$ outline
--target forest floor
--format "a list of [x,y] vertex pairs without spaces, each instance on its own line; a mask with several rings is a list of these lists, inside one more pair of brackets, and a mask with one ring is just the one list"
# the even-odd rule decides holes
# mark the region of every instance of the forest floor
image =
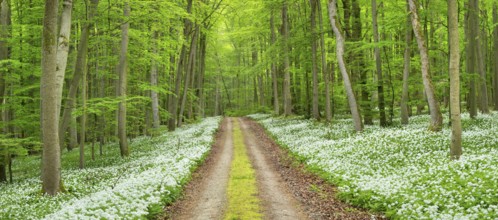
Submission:
[[174,204],[165,208],[165,213],[161,218],[168,219],[223,219],[229,202],[227,196],[227,185],[230,177],[231,163],[234,154],[233,145],[233,132],[234,126],[240,126],[248,156],[255,171],[258,192],[257,196],[261,202],[263,219],[372,219],[373,215],[367,211],[351,206],[337,199],[337,189],[319,177],[308,171],[305,167],[289,155],[287,151],[278,146],[266,133],[264,129],[256,122],[247,118],[225,118],[218,133],[210,154],[204,163],[193,175],[192,179],[185,189],[184,196]]

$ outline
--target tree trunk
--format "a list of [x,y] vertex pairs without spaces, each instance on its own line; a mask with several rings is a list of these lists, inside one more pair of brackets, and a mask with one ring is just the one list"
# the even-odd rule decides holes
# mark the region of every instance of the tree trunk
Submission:
[[329,16],[331,25],[336,37],[336,53],[340,70],[342,75],[348,99],[348,101],[353,118],[355,128],[357,132],[361,132],[363,130],[363,126],[361,118],[356,100],[349,77],[344,59],[344,39],[341,32],[339,24],[337,20],[337,13],[336,0],[329,0]]
[[[364,124],[373,125],[373,121],[371,109],[370,93],[367,87],[367,73],[365,64],[364,59],[364,55],[363,50],[357,50],[355,51],[349,51],[349,54],[351,54],[351,64],[352,68],[351,74],[354,82],[355,75],[359,73],[359,77],[361,86],[361,101],[359,106],[361,106],[364,113]],[[352,6],[352,15],[353,23],[352,21],[351,42],[361,42],[363,35],[362,31],[361,14],[361,9],[359,4],[359,0],[352,0],[351,4]]]
[[[277,68],[275,62],[277,61],[273,60],[272,59],[271,65],[273,93],[273,102],[274,112],[277,116],[278,115],[280,114],[279,110],[279,106],[278,85],[278,77]],[[270,25],[270,29],[271,35],[270,37],[271,45],[275,45],[276,43],[276,38],[274,16],[274,12],[275,11],[271,10]]]
[[[158,83],[157,63],[154,57],[151,60],[151,70],[150,74],[151,86],[154,88],[150,91],[152,104],[153,127],[154,129],[158,129],[160,125],[159,110],[159,99],[156,90]],[[154,40],[153,44],[153,48],[152,50],[154,55],[158,54],[157,53],[157,45],[158,33],[154,31],[153,36]]]
[[77,121],[76,117],[71,117],[71,122],[69,127],[70,131],[70,142],[68,148],[68,150],[71,150],[77,147],[78,147],[78,142],[77,125]]
[[86,66],[88,50],[89,35],[92,25],[92,20],[97,11],[99,0],[91,0],[90,11],[87,20],[88,23],[82,29],[80,41],[78,47],[78,51],[72,80],[70,86],[66,101],[64,106],[61,123],[59,129],[60,147],[62,151],[64,144],[64,138],[67,130],[71,121],[72,113],[74,109],[78,86],[80,85],[80,81],[84,73]]
[[204,79],[206,67],[205,62],[206,64],[206,55],[207,39],[207,35],[203,32],[201,32],[200,40],[200,46],[199,75],[197,79],[197,92],[198,102],[197,115],[202,118],[205,117],[205,104],[204,85]]
[[200,26],[196,25],[193,34],[190,47],[190,53],[187,67],[187,71],[186,71],[183,91],[181,103],[180,107],[180,111],[178,117],[178,122],[177,127],[181,127],[184,119],[183,115],[185,108],[185,107],[187,100],[189,86],[190,82],[193,77],[195,68],[197,49],[197,40],[199,33],[199,27]]
[[43,149],[42,156],[42,192],[48,195],[55,195],[61,191],[61,164],[58,131],[58,127],[59,117],[57,109],[62,95],[62,84],[58,81],[56,72],[57,62],[57,28],[58,0],[45,0],[45,9],[43,22],[42,53],[42,60],[41,64],[42,68],[41,85],[41,121]]
[[377,81],[378,101],[378,105],[380,116],[380,124],[382,127],[387,126],[386,115],[385,110],[384,91],[383,84],[382,61],[381,59],[380,48],[378,45],[380,40],[379,37],[377,18],[377,5],[376,0],[372,0],[371,2],[372,6],[372,21],[373,29],[374,43],[376,43],[375,50],[376,69],[377,75]]
[[318,86],[319,88],[318,81],[318,66],[317,53],[318,47],[317,43],[316,22],[317,4],[320,4],[315,0],[310,0],[311,10],[310,18],[311,22],[311,34],[312,62],[312,81],[313,83],[312,88],[313,92],[312,105],[312,117],[318,120],[320,117],[319,111]]
[[[8,40],[12,37],[11,34],[11,12],[10,1],[6,0],[1,1],[0,22],[0,61],[10,59],[10,52]],[[9,74],[8,68],[4,68],[7,69],[0,71],[0,104],[4,105],[7,104],[7,95],[8,87],[5,81],[5,77]],[[9,122],[11,120],[9,108],[11,107],[4,106],[3,110],[1,112],[4,129],[4,133],[8,133],[11,132],[9,128],[10,127]],[[5,171],[5,166],[0,167],[0,172]],[[2,176],[0,176],[0,181],[2,181]],[[5,181],[7,180],[5,175]]]
[[[187,49],[184,43],[182,46],[178,64],[176,71],[175,88],[175,93],[171,97],[171,103],[169,111],[170,113],[170,118],[168,122],[168,130],[173,131],[176,129],[178,117],[178,108],[180,93],[183,69],[185,64],[185,60],[187,59]],[[191,23],[189,19],[185,18],[184,21],[183,37],[188,38],[188,35],[191,30]],[[191,14],[192,10],[192,0],[187,0],[187,13]]]
[[[466,29],[467,39],[467,55],[466,59],[467,65],[467,74],[475,74],[478,72],[476,67],[477,57],[476,53],[478,45],[476,38],[478,37],[478,28],[479,26],[477,8],[477,0],[468,0],[467,20],[466,24],[467,30]],[[468,98],[469,111],[471,119],[477,117],[477,103],[476,86],[475,77],[471,75],[470,80],[470,88]]]
[[[10,28],[11,24],[11,14],[10,1],[4,0],[2,2],[1,0],[0,11],[0,38],[1,36],[0,43],[0,60],[4,60],[9,59],[10,56],[9,51],[9,44],[7,40],[12,37],[11,34]],[[5,94],[6,88],[4,76],[8,74],[1,70],[0,75],[0,99],[1,97],[2,99]]]
[[283,38],[284,70],[284,81],[283,85],[284,105],[284,116],[288,116],[292,114],[292,101],[290,85],[290,73],[289,50],[289,28],[288,7],[287,2],[285,1],[282,8],[282,32]]
[[120,100],[119,104],[118,115],[118,133],[120,148],[120,153],[123,158],[129,156],[129,151],[128,146],[126,126],[126,116],[127,78],[127,58],[128,44],[129,40],[128,35],[129,24],[128,19],[130,15],[130,7],[127,1],[124,4],[124,16],[126,20],[121,27],[122,34],[121,39],[121,47],[119,63],[118,67],[119,81],[119,95],[118,99]]
[[460,78],[459,74],[460,62],[459,36],[458,23],[458,5],[457,0],[448,0],[448,20],[449,40],[448,38],[450,53],[449,71],[450,75],[450,103],[452,135],[451,140],[451,146],[450,153],[451,159],[459,159],[462,153],[461,138],[462,132],[460,110]]
[[[67,65],[68,56],[70,40],[71,27],[72,13],[72,0],[63,0],[63,10],[62,12],[60,28],[58,40],[57,59],[57,66],[56,71],[58,83],[63,84],[64,79],[65,77],[65,73]],[[60,115],[61,103],[59,103],[58,115]],[[61,140],[61,146],[63,143]],[[64,137],[62,134],[62,138]]]
[[82,110],[82,115],[80,119],[80,127],[81,125],[80,132],[79,153],[79,168],[82,169],[84,168],[85,158],[84,152],[85,148],[86,136],[86,122],[87,118],[86,111],[87,105],[86,107],[87,97],[87,69],[85,69],[83,75],[82,80],[82,84],[81,89],[82,87],[81,98],[82,102],[81,105],[83,112]]
[[422,32],[421,27],[419,21],[415,0],[409,0],[410,10],[411,11],[412,23],[413,28],[420,52],[421,60],[422,74],[423,82],[430,110],[431,119],[431,123],[430,130],[435,131],[440,131],[442,128],[442,117],[436,95],[435,96],[434,88],[432,84],[429,66],[429,58],[424,36]]
[[[407,125],[409,120],[408,98],[409,90],[409,86],[408,84],[410,72],[411,52],[412,31],[411,24],[410,15],[408,15],[407,20],[405,38],[404,62],[403,77],[403,86],[401,104],[401,123],[405,125]],[[407,3],[407,9],[409,12],[409,7]]]
[[[494,103],[494,110],[497,111],[498,109],[498,25],[495,25],[493,29],[493,36],[494,42],[493,44],[494,48],[493,52],[494,52],[493,58],[494,70],[494,82],[493,80],[494,88],[494,93],[493,97]],[[493,22],[494,24],[498,24],[498,3],[494,1],[493,8]]]
[[325,46],[326,48],[323,26],[323,21],[322,10],[321,1],[317,1],[317,11],[319,19],[320,37],[321,60],[321,65],[323,78],[325,86],[325,109],[326,121],[329,122],[331,121],[332,117],[331,103],[330,84],[329,74],[327,70],[326,51]]
[[[477,45],[475,51],[477,60],[478,70],[480,78],[479,83],[479,108],[482,114],[489,114],[489,110],[487,90],[487,81],[485,65],[485,55],[482,49],[481,44],[483,36],[479,34],[480,30],[479,25],[479,13],[480,11],[479,6],[479,2],[480,1],[476,0],[475,7],[476,17],[473,25],[477,26],[472,28],[475,29],[477,30],[476,37],[471,39],[475,39]],[[488,45],[483,45],[486,46]]]

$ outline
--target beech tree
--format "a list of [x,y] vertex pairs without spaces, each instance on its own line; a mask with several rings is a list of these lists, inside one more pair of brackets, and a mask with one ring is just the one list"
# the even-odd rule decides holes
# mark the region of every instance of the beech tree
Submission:
[[42,160],[42,188],[43,192],[49,195],[55,195],[61,191],[61,168],[60,151],[58,133],[59,112],[58,108],[62,94],[62,85],[57,78],[56,68],[57,66],[57,28],[58,0],[46,0],[43,24],[42,59],[41,96],[42,100],[41,113],[41,122],[43,147]]
[[337,58],[340,70],[342,75],[345,88],[346,88],[348,100],[356,131],[360,132],[363,130],[363,126],[357,104],[356,100],[349,77],[344,59],[344,38],[341,32],[341,29],[337,20],[337,8],[336,4],[337,4],[336,0],[329,0],[328,6],[329,10],[329,14],[330,22],[336,38],[336,50]]
[[434,89],[431,78],[429,66],[429,60],[427,48],[424,35],[420,24],[418,15],[417,6],[415,0],[409,0],[410,11],[411,15],[412,24],[414,33],[417,40],[419,51],[420,51],[421,61],[422,77],[425,91],[429,105],[431,120],[430,130],[435,131],[440,131],[442,128],[442,115],[440,109]]
[[129,2],[125,0],[123,13],[125,21],[121,26],[121,46],[119,64],[117,69],[119,77],[118,90],[119,105],[118,114],[118,133],[120,149],[121,156],[125,157],[129,156],[128,142],[127,137],[127,131],[126,127],[127,123],[126,117],[127,109],[126,105],[127,91],[127,58],[129,38],[128,37],[129,25],[129,21],[127,20],[130,15],[130,9]]
[[448,22],[449,40],[448,38],[450,53],[449,71],[450,75],[450,83],[451,123],[452,130],[451,147],[450,154],[452,159],[459,159],[462,153],[461,139],[462,133],[460,110],[460,73],[459,75],[460,61],[459,37],[458,26],[458,4],[456,0],[448,0]]

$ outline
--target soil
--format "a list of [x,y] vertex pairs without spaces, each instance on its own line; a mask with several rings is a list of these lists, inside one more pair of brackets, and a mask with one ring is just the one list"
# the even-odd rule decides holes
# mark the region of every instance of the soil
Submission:
[[[347,204],[337,198],[337,188],[307,170],[304,165],[298,163],[289,155],[287,151],[276,144],[266,133],[263,127],[251,119],[245,118],[238,118],[251,162],[256,172],[259,195],[264,209],[264,219],[318,219],[384,219],[383,216]],[[167,219],[223,219],[224,210],[227,204],[226,191],[233,154],[232,125],[231,118],[225,118],[217,135],[210,154],[204,163],[193,175],[192,181],[186,186],[183,198],[172,205],[165,208],[165,214],[160,218]]]
[[229,176],[231,163],[233,155],[232,125],[231,118],[225,118],[222,123],[219,131],[216,136],[216,140],[212,147],[211,152],[202,165],[193,174],[192,179],[186,187],[183,198],[171,206],[165,208],[165,215],[161,218],[168,219],[178,220],[203,219],[222,219],[227,202],[226,196],[226,192]]
[[259,192],[260,197],[262,201],[264,209],[264,219],[273,219],[277,220],[294,219],[307,219],[307,217],[304,213],[298,202],[287,189],[284,182],[281,177],[267,159],[266,153],[262,146],[264,145],[255,135],[246,120],[239,119],[244,139],[252,165],[255,169]]
[[249,128],[243,129],[255,136],[256,144],[270,166],[270,169],[276,170],[276,175],[280,177],[284,182],[282,188],[292,193],[293,197],[298,201],[309,219],[336,219],[340,220],[357,219],[385,219],[382,215],[371,213],[366,210],[352,206],[336,198],[337,188],[316,175],[308,171],[303,164],[298,163],[290,156],[288,152],[275,143],[275,141],[269,137],[263,127],[254,121],[248,118],[242,118],[243,124]]

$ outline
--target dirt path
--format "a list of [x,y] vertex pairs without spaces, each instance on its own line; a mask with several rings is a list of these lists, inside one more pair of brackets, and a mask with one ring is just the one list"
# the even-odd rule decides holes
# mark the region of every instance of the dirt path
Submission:
[[[308,172],[303,165],[296,162],[270,138],[259,124],[247,118],[238,118],[245,144],[252,165],[255,170],[259,197],[262,203],[264,219],[286,220],[317,219],[382,219],[382,217],[376,216],[364,210],[353,207],[337,199],[336,195],[337,189],[317,176]],[[184,220],[189,219],[223,219],[228,204],[227,197],[227,189],[233,154],[233,125],[230,118],[225,118],[217,135],[215,143],[210,154],[204,163],[193,175],[192,181],[187,185],[183,198],[165,209],[164,219]]]
[[244,135],[245,143],[254,168],[256,171],[259,193],[260,196],[263,202],[264,212],[265,219],[283,220],[290,219],[298,219],[303,220],[307,218],[300,206],[299,202],[289,192],[284,182],[276,170],[271,166],[266,157],[261,140],[256,138],[249,126],[245,121],[239,118],[241,129]]
[[233,152],[232,127],[231,118],[225,118],[222,124],[215,143],[209,156],[205,162],[194,175],[193,179],[186,188],[185,197],[167,210],[166,212],[172,212],[171,216],[167,216],[166,219],[183,220],[222,219],[226,203],[226,192]]

